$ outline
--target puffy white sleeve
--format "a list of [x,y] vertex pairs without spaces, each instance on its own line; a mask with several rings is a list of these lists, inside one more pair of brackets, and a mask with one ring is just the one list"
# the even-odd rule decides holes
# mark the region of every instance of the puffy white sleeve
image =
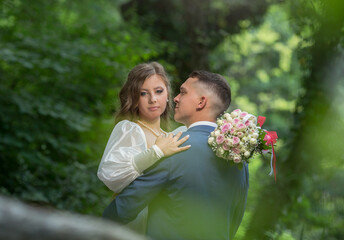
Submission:
[[119,192],[140,175],[135,163],[134,158],[147,150],[145,136],[141,128],[136,124],[125,119],[117,124],[112,132],[107,144],[98,169],[97,176],[108,188],[117,193]]

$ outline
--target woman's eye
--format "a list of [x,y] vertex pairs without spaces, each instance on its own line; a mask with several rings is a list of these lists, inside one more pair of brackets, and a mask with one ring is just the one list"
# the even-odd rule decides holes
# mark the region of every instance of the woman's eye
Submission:
[[162,88],[161,90],[157,90],[156,93],[159,94],[163,93],[164,90]]
[[141,92],[140,95],[142,96],[146,96],[147,93],[145,92]]

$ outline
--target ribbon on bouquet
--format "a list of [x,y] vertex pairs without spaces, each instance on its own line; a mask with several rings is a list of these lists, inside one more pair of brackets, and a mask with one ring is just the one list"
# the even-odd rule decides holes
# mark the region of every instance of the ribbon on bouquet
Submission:
[[[275,144],[278,138],[277,133],[278,132],[272,131],[268,131],[264,130],[266,133],[263,140],[266,141],[265,145],[271,145],[272,149],[272,152],[270,164],[271,170],[269,174],[271,177],[272,173],[274,173],[275,183],[276,181],[276,157],[274,149],[274,142]],[[261,128],[264,123],[266,119],[266,117],[260,116],[258,116],[258,120],[257,121]]]
[[243,122],[246,123],[246,121],[250,120],[250,119],[254,120],[254,124],[256,125],[257,123],[257,119],[254,115],[250,114],[248,114],[243,118]]

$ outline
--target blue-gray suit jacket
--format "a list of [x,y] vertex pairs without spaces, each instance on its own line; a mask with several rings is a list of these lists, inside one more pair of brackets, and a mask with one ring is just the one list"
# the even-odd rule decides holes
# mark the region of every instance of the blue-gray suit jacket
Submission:
[[184,145],[191,144],[191,148],[161,161],[146,171],[119,194],[104,211],[103,217],[111,219],[119,222],[126,223],[134,219],[143,208],[148,205],[148,212],[147,235],[154,239],[225,239],[229,240],[233,238],[238,228],[243,216],[246,203],[249,181],[248,167],[245,163],[241,170],[235,165],[231,165],[226,161],[217,157],[208,145],[207,140],[214,127],[203,125],[190,128],[182,136],[189,134],[190,138]]

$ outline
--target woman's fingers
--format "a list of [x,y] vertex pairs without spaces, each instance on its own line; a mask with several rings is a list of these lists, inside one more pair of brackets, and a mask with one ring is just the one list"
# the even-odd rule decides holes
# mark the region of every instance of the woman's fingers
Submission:
[[188,135],[186,136],[185,136],[177,141],[177,144],[178,146],[182,144],[188,140],[189,139],[189,135]]
[[189,139],[189,135],[182,137],[184,138],[178,139],[181,137],[182,133],[183,132],[179,132],[175,135],[174,135],[171,133],[166,136],[162,136],[160,135],[157,139],[155,143],[163,152],[165,156],[166,157],[170,156],[176,153],[187,150],[192,146],[190,145],[179,147],[179,146],[184,143]]
[[171,138],[170,139],[174,137],[173,134],[174,133],[169,133],[167,137],[167,138]]
[[191,145],[187,145],[187,146],[180,147],[178,148],[178,152],[181,152],[187,150],[191,147]]
[[173,137],[178,140],[182,134],[184,132],[179,132]]

